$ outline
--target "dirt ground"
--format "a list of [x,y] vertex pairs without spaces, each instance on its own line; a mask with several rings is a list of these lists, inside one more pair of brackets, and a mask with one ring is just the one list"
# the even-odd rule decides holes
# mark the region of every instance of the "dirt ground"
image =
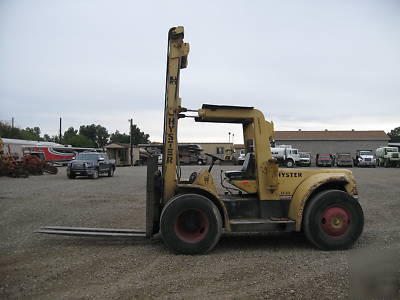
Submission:
[[[327,299],[350,298],[354,284],[352,273],[358,279],[372,273],[389,275],[389,288],[398,289],[398,268],[393,274],[388,271],[399,260],[400,246],[400,169],[353,169],[358,185],[360,199],[365,215],[365,225],[363,235],[352,249],[345,251],[323,252],[312,247],[300,233],[243,236],[231,235],[223,237],[211,253],[197,256],[175,255],[166,248],[159,237],[149,241],[140,241],[54,236],[35,234],[35,230],[44,225],[56,225],[89,227],[144,228],[146,167],[118,168],[114,178],[103,177],[97,180],[85,179],[67,180],[65,169],[60,167],[58,175],[32,176],[26,179],[0,177],[0,299],[69,299],[196,298],[250,298]],[[367,278],[371,289],[381,286],[377,278]],[[183,174],[188,174],[199,167],[183,167]],[[219,182],[219,168],[214,169],[214,180]],[[365,257],[360,264],[354,263],[361,257]],[[381,264],[378,258],[383,258],[386,264]],[[224,165],[223,169],[236,169]],[[380,270],[376,266],[389,266]]]

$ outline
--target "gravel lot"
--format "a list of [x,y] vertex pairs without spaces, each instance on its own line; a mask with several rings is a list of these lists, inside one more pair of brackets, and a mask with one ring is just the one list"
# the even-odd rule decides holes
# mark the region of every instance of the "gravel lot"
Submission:
[[[211,254],[197,256],[173,255],[158,237],[150,241],[141,241],[53,236],[34,234],[35,230],[44,225],[58,225],[91,227],[144,228],[146,167],[141,167],[118,168],[114,178],[103,177],[97,180],[85,179],[67,180],[65,169],[59,168],[59,175],[32,176],[26,179],[0,177],[0,298],[58,299],[107,298],[131,299],[136,298],[251,298],[327,299],[349,298],[351,287],[350,280],[353,268],[352,258],[376,251],[381,254],[388,250],[400,251],[400,169],[353,169],[358,185],[361,201],[365,215],[365,226],[363,235],[353,249],[346,251],[323,252],[315,249],[299,234],[238,236],[234,235],[224,236]],[[183,167],[183,174],[188,174],[199,167]],[[219,166],[214,169],[214,180],[219,182]],[[230,166],[223,166],[224,170],[236,168]]]

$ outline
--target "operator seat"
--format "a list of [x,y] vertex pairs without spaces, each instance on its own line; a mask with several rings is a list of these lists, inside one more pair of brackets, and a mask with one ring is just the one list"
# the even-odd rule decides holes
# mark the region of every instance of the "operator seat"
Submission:
[[254,154],[252,153],[247,153],[242,167],[241,170],[225,171],[225,176],[230,180],[252,179],[254,178],[255,164]]

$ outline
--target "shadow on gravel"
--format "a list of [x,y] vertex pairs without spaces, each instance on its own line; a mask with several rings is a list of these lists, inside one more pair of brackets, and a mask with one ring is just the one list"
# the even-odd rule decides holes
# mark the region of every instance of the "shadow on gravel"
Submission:
[[[210,253],[243,251],[266,250],[277,251],[297,249],[299,250],[304,249],[309,250],[313,248],[305,238],[299,233],[283,233],[279,234],[251,234],[247,235],[243,234],[229,234],[223,235],[213,251]],[[42,245],[47,245],[44,247],[67,247],[107,247],[120,248],[140,246],[148,246],[158,248],[155,250],[164,252],[167,248],[163,243],[160,236],[156,235],[152,240],[133,240],[129,239],[103,238],[73,237],[48,237],[41,241]]]
[[279,251],[286,250],[291,250],[294,248],[299,249],[313,249],[312,245],[310,244],[302,234],[298,233],[277,233],[275,234],[271,233],[269,234],[252,234],[246,235],[242,234],[240,235],[234,234],[224,235],[219,242],[216,247],[215,251],[236,251],[238,250],[243,251],[266,250],[275,250]]
[[42,245],[46,245],[46,247],[71,247],[84,246],[90,247],[94,246],[109,247],[114,247],[116,248],[130,246],[134,247],[136,245],[156,245],[158,244],[162,246],[162,239],[156,238],[149,240],[136,240],[125,238],[109,238],[87,237],[68,237],[54,236],[52,237],[48,237],[44,239],[40,242]]

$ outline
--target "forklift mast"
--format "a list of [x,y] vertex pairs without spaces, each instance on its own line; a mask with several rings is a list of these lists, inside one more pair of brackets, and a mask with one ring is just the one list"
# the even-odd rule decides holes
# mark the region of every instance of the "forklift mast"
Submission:
[[183,42],[184,34],[184,29],[182,26],[174,27],[169,30],[168,39],[167,67],[166,78],[164,119],[163,140],[163,150],[162,173],[163,180],[162,185],[162,201],[165,203],[173,196],[177,185],[177,165],[179,162],[179,158],[177,136],[177,131],[179,114],[187,110],[181,107],[181,100],[179,96],[180,69],[186,68],[187,64],[187,58],[189,51],[189,44]]

